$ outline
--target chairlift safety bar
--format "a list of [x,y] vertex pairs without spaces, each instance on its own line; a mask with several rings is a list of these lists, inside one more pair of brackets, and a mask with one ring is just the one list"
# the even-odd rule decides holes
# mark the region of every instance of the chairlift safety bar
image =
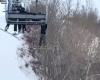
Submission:
[[40,19],[43,20],[41,19],[45,20],[46,19],[46,15],[44,14],[15,14],[11,13],[9,14],[8,14],[7,18],[14,18],[21,19],[19,18],[30,19]]
[[20,24],[33,25],[39,25],[46,24],[46,22],[42,20],[43,21],[16,21],[8,20],[7,23],[10,24]]

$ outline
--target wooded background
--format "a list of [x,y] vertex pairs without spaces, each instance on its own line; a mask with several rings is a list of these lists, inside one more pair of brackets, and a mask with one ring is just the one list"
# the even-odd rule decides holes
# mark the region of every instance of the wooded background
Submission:
[[[39,39],[40,33],[40,27],[38,26],[34,26],[29,28],[30,32],[25,34],[23,37],[24,38],[23,42],[24,41],[23,47],[19,49],[18,56],[20,56],[24,61],[25,59],[25,65],[27,69],[30,67],[31,67],[32,71],[41,78],[39,79],[42,80],[99,80],[100,78],[100,18],[98,17],[98,13],[96,8],[92,4],[92,0],[85,0],[86,2],[85,6],[84,4],[83,6],[80,0],[78,0],[75,2],[72,0],[67,0],[63,1],[61,0],[49,0],[48,3],[48,21],[47,38],[46,43],[47,41],[47,46],[46,48],[42,47],[37,49],[33,47],[37,47]],[[43,5],[38,5],[40,6],[39,9],[43,11],[44,7],[46,4],[41,4]],[[31,6],[30,4],[31,12],[33,9],[32,4]]]

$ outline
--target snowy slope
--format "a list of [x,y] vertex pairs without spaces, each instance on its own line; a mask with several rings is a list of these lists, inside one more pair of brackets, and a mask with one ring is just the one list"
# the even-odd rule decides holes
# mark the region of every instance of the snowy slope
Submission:
[[[21,72],[18,66],[18,64],[16,52],[17,48],[20,46],[21,42],[16,39],[8,34],[1,31],[0,32],[0,80],[29,80],[27,76],[23,73]],[[4,28],[6,24],[5,20],[5,16],[3,12],[1,11],[4,11],[4,5],[1,5],[0,3],[0,27]],[[32,80],[37,80],[35,78]]]

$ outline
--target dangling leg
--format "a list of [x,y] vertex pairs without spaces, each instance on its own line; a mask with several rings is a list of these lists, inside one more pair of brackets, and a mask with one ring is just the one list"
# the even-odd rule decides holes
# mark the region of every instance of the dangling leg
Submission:
[[[23,27],[22,31],[23,29],[23,34],[25,30],[26,32],[26,24],[22,24],[22,29]],[[23,21],[26,21],[26,19],[23,19]]]
[[7,31],[10,25],[11,24],[7,24],[5,28],[5,31]]
[[21,24],[18,24],[18,31],[20,34],[22,26]]
[[26,30],[26,25],[24,24],[22,24],[22,32],[24,33]]
[[25,24],[24,26],[24,30],[27,31],[26,26]]
[[45,34],[40,34],[39,46],[44,45],[46,45],[46,38]]
[[43,24],[45,25],[41,25],[41,31],[40,38],[39,45],[40,47],[43,43],[45,46],[46,42],[46,34],[47,24]]
[[12,35],[16,35],[17,33],[16,34],[17,30],[17,24],[14,24],[14,34]]

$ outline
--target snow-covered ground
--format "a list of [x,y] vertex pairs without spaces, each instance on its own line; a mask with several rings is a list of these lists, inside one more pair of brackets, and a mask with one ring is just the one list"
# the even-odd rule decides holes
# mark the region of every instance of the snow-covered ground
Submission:
[[[28,77],[23,73],[21,71],[18,66],[19,66],[16,53],[17,48],[20,46],[21,42],[19,41],[15,38],[4,32],[0,31],[0,80],[29,80],[29,77]],[[4,11],[4,5],[0,4],[0,27],[2,28],[6,27],[4,26],[6,25],[4,12],[1,11]],[[31,80],[36,80],[36,76],[33,77],[35,78]]]

